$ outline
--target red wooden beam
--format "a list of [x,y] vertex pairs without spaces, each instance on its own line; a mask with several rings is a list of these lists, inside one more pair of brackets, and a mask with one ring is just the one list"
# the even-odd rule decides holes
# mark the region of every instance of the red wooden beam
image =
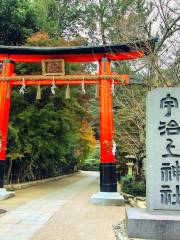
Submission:
[[133,52],[122,52],[116,53],[96,54],[82,54],[76,55],[78,54],[64,55],[57,54],[51,55],[42,55],[36,54],[38,55],[32,54],[34,55],[22,54],[8,54],[10,55],[4,54],[0,54],[0,61],[2,61],[8,57],[10,59],[15,62],[41,62],[42,60],[49,59],[64,59],[65,62],[92,62],[99,61],[101,58],[106,57],[110,60],[115,61],[131,59],[135,59],[143,57],[145,55],[143,51],[135,51]]
[[61,58],[68,62],[85,62],[100,61],[101,58],[107,58],[111,61],[134,59],[142,57],[149,54],[154,48],[157,39],[149,39],[144,41],[134,41],[130,43],[122,44],[105,45],[93,46],[80,46],[58,47],[41,47],[19,46],[4,46],[0,45],[0,62],[8,58],[16,62],[38,62],[45,59]]

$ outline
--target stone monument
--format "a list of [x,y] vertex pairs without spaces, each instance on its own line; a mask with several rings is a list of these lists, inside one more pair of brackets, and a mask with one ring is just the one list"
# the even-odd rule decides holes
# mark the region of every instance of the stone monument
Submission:
[[132,237],[150,239],[173,240],[180,240],[180,88],[160,88],[152,91],[148,94],[147,101],[147,115],[146,130],[147,134],[146,139],[146,154],[147,166],[146,170],[147,178],[147,191],[146,195],[147,199],[147,209],[127,208],[126,211],[126,219],[128,231],[128,236]]

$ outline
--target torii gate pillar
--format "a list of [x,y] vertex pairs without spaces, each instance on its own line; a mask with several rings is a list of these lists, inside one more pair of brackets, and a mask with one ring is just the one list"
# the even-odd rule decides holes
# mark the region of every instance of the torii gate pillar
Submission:
[[[0,188],[3,188],[5,166],[6,152],[7,135],[8,127],[8,120],[9,116],[10,104],[11,95],[12,87],[11,83],[10,83],[6,81],[1,81],[0,84],[0,151]],[[10,76],[13,74],[14,70],[14,63],[9,60],[5,60],[3,61],[2,70],[2,76],[5,77]]]
[[[113,152],[114,142],[114,133],[113,114],[112,91],[112,79],[100,79],[99,87],[100,115],[100,193],[95,194],[91,197],[91,201],[93,204],[108,205],[120,205],[124,204],[124,200],[123,196],[118,193],[117,190],[116,166],[115,157]],[[111,65],[110,61],[106,58],[102,58],[99,62],[99,75],[111,75]]]
[[[116,170],[115,161],[115,157],[113,154],[113,144],[114,134],[113,117],[112,106],[113,108],[112,99],[112,80],[110,79],[100,79],[99,90],[100,112],[100,191],[103,192],[117,192]],[[106,58],[102,58],[100,62],[99,63],[99,75],[110,75],[111,73],[111,66],[110,61]]]
[[[12,85],[10,82],[4,81],[0,81],[0,200],[6,199],[11,197],[15,195],[15,193],[6,191],[7,190],[3,188],[4,182],[5,160],[6,158],[7,132],[8,132],[8,123],[10,107],[11,95],[12,89]],[[8,59],[3,61],[2,70],[2,75],[3,77],[7,77],[12,75],[14,71],[14,64],[15,63]]]

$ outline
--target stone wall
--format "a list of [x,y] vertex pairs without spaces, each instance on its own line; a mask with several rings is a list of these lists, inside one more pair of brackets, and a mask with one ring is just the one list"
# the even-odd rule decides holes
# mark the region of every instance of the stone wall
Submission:
[[66,175],[59,176],[51,178],[44,179],[40,180],[33,181],[22,183],[14,184],[10,184],[4,185],[4,188],[10,191],[15,190],[19,190],[27,188],[41,184],[44,184],[49,182],[56,181],[71,175],[73,174],[77,174],[77,172],[76,172],[74,173],[73,173]]

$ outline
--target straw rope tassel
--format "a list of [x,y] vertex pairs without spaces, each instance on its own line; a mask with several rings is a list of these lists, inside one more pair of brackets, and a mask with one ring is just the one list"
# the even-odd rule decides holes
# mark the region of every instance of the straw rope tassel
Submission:
[[99,85],[97,84],[94,86],[96,87],[95,90],[95,98],[98,98],[99,96]]
[[37,90],[36,99],[39,100],[41,99],[41,88],[40,83],[37,87]]
[[70,99],[70,88],[69,83],[66,87],[65,94],[65,99]]

